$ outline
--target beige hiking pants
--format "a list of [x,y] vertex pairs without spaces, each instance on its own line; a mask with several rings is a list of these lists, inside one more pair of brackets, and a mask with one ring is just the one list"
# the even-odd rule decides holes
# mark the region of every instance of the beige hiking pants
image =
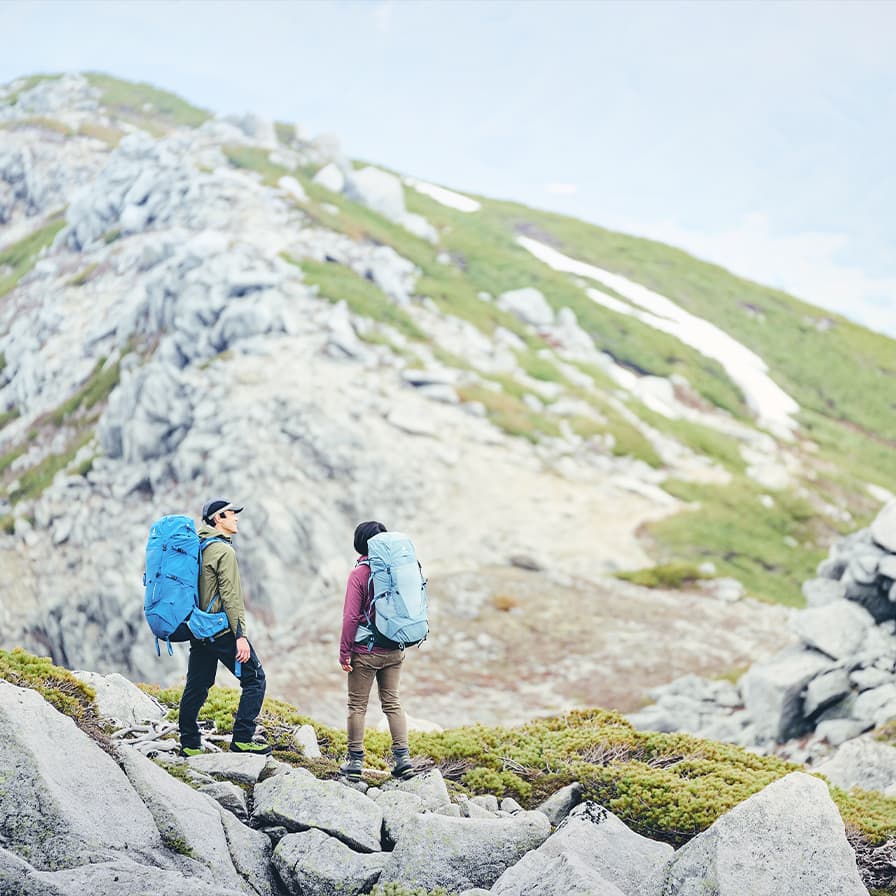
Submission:
[[391,733],[393,750],[408,748],[408,731],[405,713],[399,701],[399,686],[401,667],[404,660],[404,651],[396,650],[385,654],[367,653],[353,653],[351,657],[352,672],[347,675],[348,697],[348,715],[347,719],[348,749],[357,752],[363,751],[365,720],[369,697],[374,679],[377,683],[379,699]]

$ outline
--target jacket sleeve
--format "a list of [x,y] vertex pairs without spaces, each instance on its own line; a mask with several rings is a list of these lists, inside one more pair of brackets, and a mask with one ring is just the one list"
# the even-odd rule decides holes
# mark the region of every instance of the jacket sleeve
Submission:
[[216,572],[218,592],[222,606],[227,615],[231,630],[237,638],[242,637],[247,637],[246,618],[244,602],[237,560],[235,551],[227,545],[221,551],[216,563]]
[[348,578],[343,611],[343,621],[340,642],[340,664],[350,661],[352,649],[359,624],[364,620],[363,608],[367,585],[366,567],[361,566],[356,568]]

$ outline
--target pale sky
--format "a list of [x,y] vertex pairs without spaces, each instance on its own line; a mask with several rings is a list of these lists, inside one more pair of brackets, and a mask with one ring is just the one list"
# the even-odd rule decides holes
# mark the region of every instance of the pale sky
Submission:
[[356,0],[352,2],[107,0],[0,0],[0,82],[39,71],[102,70],[124,78],[152,81],[218,113],[250,111],[303,125],[305,132],[338,134],[346,153],[457,189],[569,213],[608,227],[660,239],[896,336],[896,174],[896,1],[846,2],[601,2]]

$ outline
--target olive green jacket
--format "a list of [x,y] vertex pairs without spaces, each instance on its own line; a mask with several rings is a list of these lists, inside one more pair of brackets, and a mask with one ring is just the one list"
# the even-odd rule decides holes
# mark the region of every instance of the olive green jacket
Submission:
[[215,595],[220,595],[220,599],[210,608],[214,613],[223,609],[227,615],[231,630],[236,637],[247,637],[246,616],[238,565],[235,551],[229,539],[216,529],[203,523],[198,529],[198,536],[203,541],[215,537],[223,539],[209,545],[202,553],[202,565],[199,580],[199,608],[207,612]]

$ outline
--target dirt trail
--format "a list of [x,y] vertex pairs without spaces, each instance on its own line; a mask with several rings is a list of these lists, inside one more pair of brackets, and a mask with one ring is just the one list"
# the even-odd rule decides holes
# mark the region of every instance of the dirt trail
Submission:
[[[449,577],[431,576],[432,634],[425,646],[408,652],[403,690],[408,714],[448,727],[472,722],[513,724],[571,708],[598,706],[630,712],[645,703],[647,689],[689,672],[712,676],[742,669],[758,658],[775,652],[789,641],[786,623],[790,610],[751,601],[725,603],[701,593],[650,590],[612,579],[595,582],[575,579],[561,584],[549,575],[506,567]],[[287,653],[290,663],[267,663],[272,693],[281,693],[315,717],[341,726],[344,720],[344,680],[336,663],[336,640],[295,645]],[[371,698],[371,723],[377,722],[376,697]]]

